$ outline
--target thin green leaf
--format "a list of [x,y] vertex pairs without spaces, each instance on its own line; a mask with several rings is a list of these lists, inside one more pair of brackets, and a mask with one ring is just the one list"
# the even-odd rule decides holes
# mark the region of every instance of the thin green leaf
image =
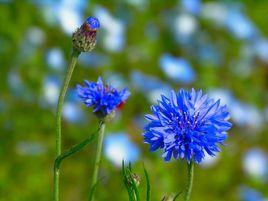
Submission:
[[125,175],[125,167],[124,160],[122,160],[122,173],[124,177]]
[[97,181],[91,189],[89,195],[89,199],[87,200],[91,201],[93,198],[94,192],[96,188],[99,183],[104,177],[103,177],[98,180]]
[[54,163],[54,169],[57,170],[59,169],[62,161],[66,158],[80,151],[81,150],[94,139],[95,135],[98,131],[95,132],[90,136],[81,142],[75,145],[68,150],[63,153],[59,156],[57,157]]
[[173,201],[177,201],[176,200],[183,192],[183,190],[182,190],[174,197]]
[[151,197],[151,190],[149,176],[144,164],[143,163],[143,167],[146,180],[146,184],[147,188],[146,193],[146,201],[150,201]]
[[128,167],[131,172],[132,172],[132,166],[130,162],[129,163]]
[[129,198],[130,201],[135,201],[135,196],[131,188],[129,188],[127,182],[124,182],[125,185],[128,192]]

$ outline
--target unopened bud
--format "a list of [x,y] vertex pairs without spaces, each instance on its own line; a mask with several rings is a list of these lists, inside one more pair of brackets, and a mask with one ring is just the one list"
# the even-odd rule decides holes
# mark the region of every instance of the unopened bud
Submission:
[[82,52],[88,52],[94,49],[97,39],[96,40],[97,34],[97,30],[99,29],[100,25],[99,20],[96,18],[92,17],[88,17],[86,21],[82,24],[80,28],[79,28],[73,33],[72,40],[73,46],[77,51]]
[[[131,173],[131,175],[134,181],[136,186],[139,186],[140,184],[140,180],[141,182],[140,176],[134,173]],[[129,181],[127,182],[131,183],[131,178],[128,178]]]

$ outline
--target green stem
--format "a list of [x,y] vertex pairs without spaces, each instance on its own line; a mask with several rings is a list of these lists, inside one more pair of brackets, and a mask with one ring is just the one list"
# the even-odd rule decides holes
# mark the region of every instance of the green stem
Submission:
[[[64,101],[65,96],[68,88],[69,83],[71,79],[73,71],[75,67],[80,52],[79,52],[73,49],[71,62],[67,70],[66,76],[65,76],[64,80],[60,93],[58,101],[57,109],[56,114],[56,155],[57,157],[61,155],[61,123],[62,109]],[[60,173],[59,169],[54,169],[54,201],[59,201],[59,179]]]
[[101,120],[100,123],[99,127],[100,127],[98,135],[98,140],[97,145],[96,156],[94,166],[93,174],[92,178],[91,189],[89,199],[89,201],[94,200],[94,192],[96,188],[96,185],[98,181],[98,174],[101,158],[102,148],[104,135],[105,127],[105,122]]
[[193,182],[194,172],[194,163],[192,160],[189,165],[188,163],[188,182],[186,187],[185,200],[185,201],[189,201],[190,200],[190,196],[192,191]]

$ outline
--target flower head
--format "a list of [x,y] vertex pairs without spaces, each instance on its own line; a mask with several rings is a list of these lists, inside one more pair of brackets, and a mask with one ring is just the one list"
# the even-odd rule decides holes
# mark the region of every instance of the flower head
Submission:
[[79,85],[77,85],[77,89],[78,95],[87,107],[93,107],[93,111],[97,116],[102,118],[105,117],[113,112],[117,109],[120,109],[127,99],[129,97],[130,93],[126,88],[120,91],[116,89],[109,85],[105,85],[102,80],[100,76],[97,82],[90,82],[86,80],[84,82],[85,86],[84,87]]
[[169,99],[163,95],[162,96],[157,105],[153,105],[151,108],[153,115],[148,114],[144,117],[150,122],[145,126],[143,135],[145,143],[150,144],[150,150],[154,151],[160,148],[164,151],[162,156],[166,162],[170,160],[172,156],[176,159],[180,158],[182,159],[186,159],[189,164],[192,160],[199,164],[204,157],[206,152],[210,155],[214,156],[216,152],[220,151],[218,145],[222,145],[227,137],[227,133],[226,131],[230,129],[232,124],[228,122],[229,116],[226,106],[220,106],[220,100],[216,101],[207,97],[207,95],[203,95],[201,90],[196,92],[193,88],[190,93],[182,89],[178,92],[171,91],[171,95]]
[[100,27],[100,23],[98,19],[93,17],[88,17],[81,27],[76,30],[73,34],[72,39],[73,43],[73,47],[80,52],[86,52],[90,51],[95,48],[96,42],[97,31]]

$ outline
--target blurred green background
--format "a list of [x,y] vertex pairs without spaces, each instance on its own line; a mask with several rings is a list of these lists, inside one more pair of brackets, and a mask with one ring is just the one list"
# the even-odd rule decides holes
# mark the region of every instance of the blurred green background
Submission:
[[[55,156],[55,110],[60,85],[70,58],[71,47],[71,33],[89,16],[98,17],[101,24],[97,46],[92,53],[83,53],[80,57],[71,82],[63,112],[63,144],[64,150],[81,140],[97,129],[97,119],[76,98],[75,85],[86,79],[94,82],[100,74],[108,82],[119,88],[128,86],[132,95],[114,121],[107,126],[103,160],[100,175],[103,179],[97,190],[97,200],[127,200],[127,193],[123,186],[120,165],[122,158],[133,163],[134,171],[141,176],[141,189],[144,195],[145,182],[142,167],[143,161],[150,175],[152,187],[152,200],[160,201],[163,196],[175,194],[181,190],[185,184],[186,169],[185,162],[175,161],[165,163],[161,157],[161,151],[151,154],[142,138],[142,128],[145,122],[143,115],[150,112],[150,105],[155,103],[160,94],[167,94],[170,89],[191,88],[202,89],[215,98],[221,98],[223,104],[228,104],[234,126],[229,133],[229,137],[221,153],[214,158],[206,157],[203,163],[196,167],[192,197],[192,201],[268,201],[268,178],[268,54],[268,0],[224,1],[178,0],[165,1],[155,0],[96,1],[78,0],[28,0],[22,1],[0,0],[0,159],[0,201],[52,201],[53,181],[53,163]],[[61,200],[68,201],[86,200],[90,184],[95,147],[95,142],[81,152],[63,162],[61,182]]]

